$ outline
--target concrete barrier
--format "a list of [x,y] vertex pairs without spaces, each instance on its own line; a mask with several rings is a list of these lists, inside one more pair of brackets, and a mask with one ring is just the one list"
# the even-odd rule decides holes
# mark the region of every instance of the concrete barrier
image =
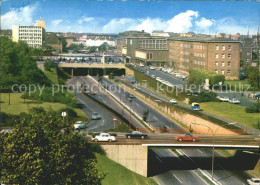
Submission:
[[102,147],[105,151],[107,155],[107,157],[116,162],[122,165],[132,171],[143,176],[147,177],[148,175],[148,147],[140,145],[102,145]]

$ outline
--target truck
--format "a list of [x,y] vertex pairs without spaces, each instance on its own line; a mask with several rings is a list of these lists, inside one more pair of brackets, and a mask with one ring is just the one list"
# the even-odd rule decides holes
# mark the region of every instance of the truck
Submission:
[[116,138],[115,137],[110,135],[111,134],[105,133],[100,133],[100,134],[94,137],[94,139],[92,136],[92,140],[96,142],[101,141],[105,141],[109,142],[116,141]]

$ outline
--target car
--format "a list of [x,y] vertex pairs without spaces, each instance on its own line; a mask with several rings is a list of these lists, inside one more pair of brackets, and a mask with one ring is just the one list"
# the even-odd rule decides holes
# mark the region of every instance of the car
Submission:
[[254,94],[253,97],[253,98],[258,99],[260,99],[260,93],[256,93],[258,94]]
[[130,94],[129,97],[130,98],[136,98],[134,95]]
[[105,133],[100,133],[100,134],[94,137],[94,139],[92,136],[92,140],[96,142],[101,141],[108,141],[109,142],[116,141],[116,138],[115,137],[110,135],[111,134]]
[[144,73],[143,69],[142,71],[141,69],[140,72]]
[[102,118],[101,117],[97,112],[93,112],[91,116],[92,121],[93,120],[97,120]]
[[250,178],[252,179],[247,179],[247,183],[250,185],[260,185],[260,178]]
[[150,70],[155,70],[155,68],[156,67],[152,66],[151,65]]
[[193,141],[194,142],[199,140],[200,139],[196,136],[191,135],[193,134],[186,134],[182,135],[176,136],[176,140],[181,142],[182,141]]
[[198,110],[199,111],[200,110],[200,106],[199,103],[193,102],[191,105],[192,110]]
[[175,99],[171,99],[169,102],[173,104],[176,104],[177,102],[177,100]]
[[92,95],[96,95],[96,94],[94,91],[90,91],[89,94]]
[[240,101],[238,99],[234,98],[233,98],[229,100],[229,103],[236,104],[240,104]]
[[220,101],[227,102],[229,101],[229,98],[227,97],[217,96],[216,99],[217,97]]
[[140,67],[144,67],[144,63],[143,65],[141,62]]
[[129,139],[132,138],[139,138],[143,139],[148,137],[148,135],[140,132],[138,131],[133,131],[132,133],[128,133],[124,136]]
[[74,129],[76,130],[85,129],[87,126],[85,122],[81,121],[76,121],[74,124]]
[[151,75],[152,78],[156,78],[156,76],[155,75]]
[[1,133],[12,133],[13,131],[13,129],[2,129],[0,132]]

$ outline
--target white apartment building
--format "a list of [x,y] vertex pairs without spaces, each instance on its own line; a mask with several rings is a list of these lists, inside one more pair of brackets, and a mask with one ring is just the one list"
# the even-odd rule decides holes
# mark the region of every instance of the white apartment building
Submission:
[[27,26],[13,25],[12,28],[12,40],[15,42],[21,41],[25,41],[30,47],[34,47],[37,48],[42,47],[43,43],[44,29],[42,26]]

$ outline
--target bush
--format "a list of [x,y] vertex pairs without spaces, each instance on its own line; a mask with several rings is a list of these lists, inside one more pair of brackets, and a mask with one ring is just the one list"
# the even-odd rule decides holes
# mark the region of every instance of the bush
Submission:
[[48,60],[48,61],[44,63],[44,69],[47,71],[51,71],[51,68],[53,68],[57,67],[57,64],[52,61]]
[[258,102],[252,105],[253,106],[246,107],[246,112],[249,113],[260,113],[260,102]]
[[216,93],[212,92],[210,92],[202,91],[202,92],[197,95],[199,96],[191,96],[189,100],[189,102],[190,104],[194,102],[200,103],[205,102],[215,102],[219,101],[216,97]]

